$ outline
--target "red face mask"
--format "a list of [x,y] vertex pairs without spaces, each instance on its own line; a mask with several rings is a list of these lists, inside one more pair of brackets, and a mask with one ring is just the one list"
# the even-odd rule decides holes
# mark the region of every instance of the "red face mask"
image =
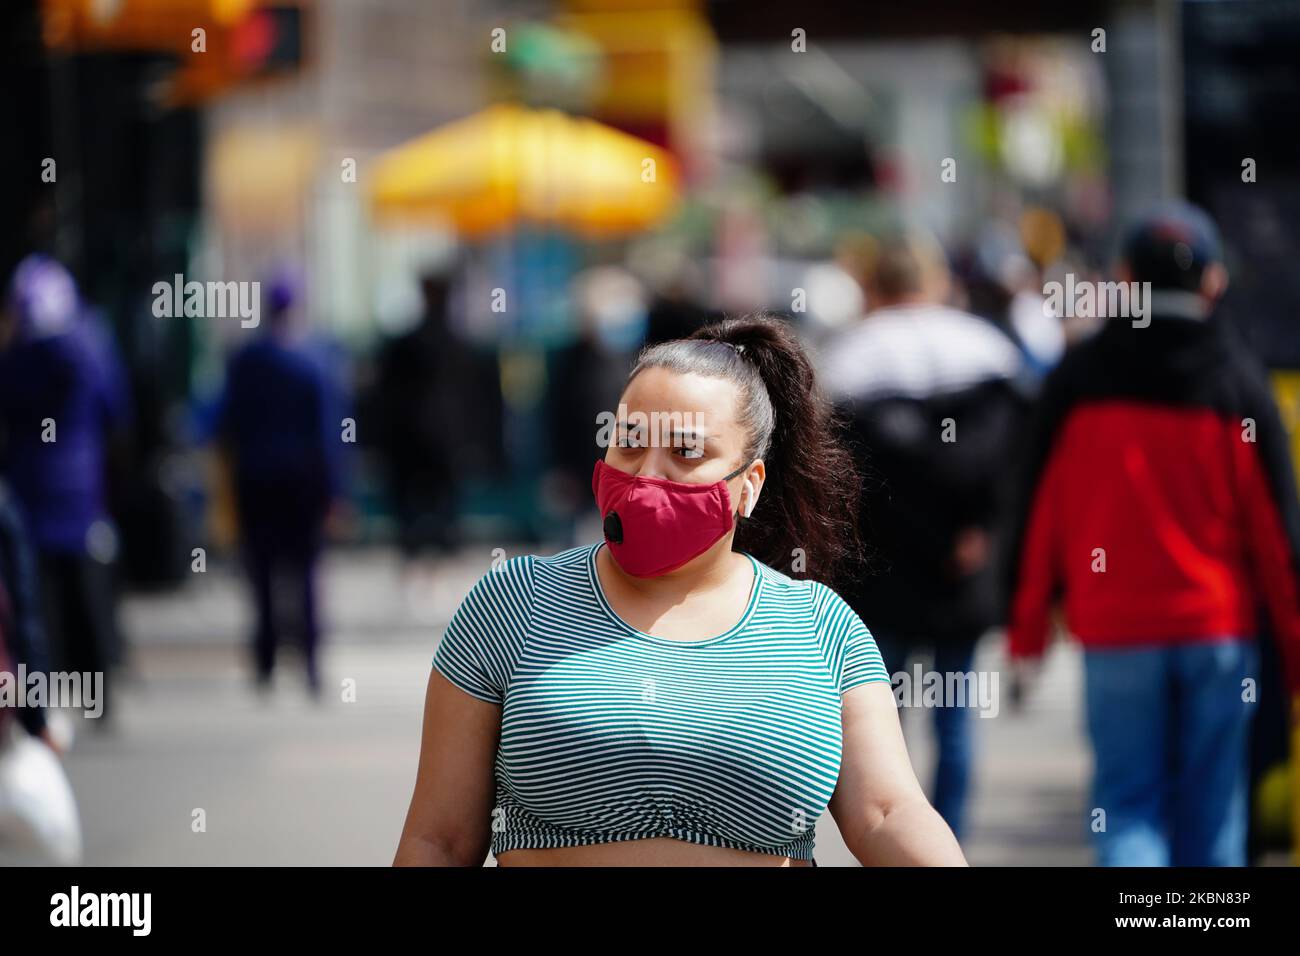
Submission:
[[597,459],[592,486],[603,521],[604,536],[611,554],[625,572],[635,577],[655,577],[675,570],[710,548],[733,527],[733,512],[727,482],[747,467],[742,466],[723,479],[712,483],[687,483],[652,477],[632,476]]

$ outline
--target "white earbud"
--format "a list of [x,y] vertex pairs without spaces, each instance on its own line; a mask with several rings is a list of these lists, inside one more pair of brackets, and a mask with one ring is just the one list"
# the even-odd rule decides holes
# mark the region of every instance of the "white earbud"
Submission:
[[744,483],[744,487],[747,493],[746,500],[745,509],[743,513],[743,517],[749,517],[752,513],[756,504],[754,488],[750,480],[746,479]]

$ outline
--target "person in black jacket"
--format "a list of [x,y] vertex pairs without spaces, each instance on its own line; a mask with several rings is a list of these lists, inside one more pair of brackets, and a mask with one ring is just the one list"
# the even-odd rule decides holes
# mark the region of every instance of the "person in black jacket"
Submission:
[[462,470],[457,458],[461,451],[459,420],[471,413],[473,404],[457,399],[456,386],[466,373],[472,357],[450,328],[448,311],[450,290],[449,277],[432,272],[421,277],[423,308],[419,324],[408,332],[384,342],[378,356],[371,431],[378,436],[398,533],[398,541],[408,570],[428,551],[452,553],[459,543],[455,494]]
[[[1000,509],[998,490],[1017,427],[1027,413],[1027,401],[1019,386],[1023,359],[1013,341],[986,320],[942,305],[949,274],[938,246],[913,236],[883,242],[866,286],[871,310],[862,321],[830,341],[824,365],[826,388],[847,422],[866,478],[862,500],[863,536],[872,547],[869,572],[843,595],[872,631],[901,692],[904,680],[899,675],[912,651],[932,650],[934,671],[943,676],[943,686],[969,688],[974,649],[981,635],[1000,622],[1000,603],[992,559]],[[969,710],[977,701],[945,699],[934,710],[939,755],[933,790],[933,805],[961,838],[972,757]]]

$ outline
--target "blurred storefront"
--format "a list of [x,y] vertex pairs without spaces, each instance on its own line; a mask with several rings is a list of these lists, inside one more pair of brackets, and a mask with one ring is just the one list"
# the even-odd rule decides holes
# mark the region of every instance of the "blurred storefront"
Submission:
[[[956,1],[787,10],[723,0],[567,0],[550,4],[321,0],[24,0],[26,38],[9,69],[37,94],[8,106],[13,127],[29,131],[13,169],[59,156],[58,189],[7,194],[16,222],[35,223],[108,313],[127,352],[144,421],[135,468],[149,494],[128,508],[141,524],[202,494],[202,470],[181,452],[194,440],[185,416],[219,388],[224,354],[251,333],[235,324],[183,318],[161,324],[147,313],[148,291],[160,277],[255,281],[273,261],[304,263],[310,315],[357,358],[361,386],[377,343],[418,319],[420,274],[439,271],[453,276],[451,328],[492,365],[509,419],[469,455],[480,486],[501,485],[470,508],[486,523],[500,509],[508,526],[547,510],[540,488],[551,462],[536,434],[555,387],[556,359],[596,324],[605,340],[633,342],[656,308],[686,315],[764,307],[785,311],[813,337],[859,314],[864,305],[855,275],[873,232],[902,221],[926,225],[956,254],[980,245],[995,225],[1040,271],[1105,268],[1119,212],[1186,186],[1223,216],[1230,242],[1253,250],[1235,301],[1247,316],[1263,315],[1248,299],[1254,279],[1289,287],[1285,266],[1287,189],[1270,171],[1295,162],[1281,122],[1252,191],[1231,199],[1240,158],[1220,164],[1210,144],[1242,153],[1240,104],[1256,96],[1261,111],[1285,109],[1278,89],[1238,88],[1231,78],[1247,15],[1215,13],[1222,5],[1127,0],[1046,6],[1021,0],[981,10]],[[643,305],[583,311],[574,280],[593,268],[622,268],[643,286]],[[157,529],[137,539],[136,577],[163,578],[181,536]],[[1296,365],[1284,327],[1251,318],[1252,330],[1274,362]],[[383,512],[371,463],[363,453],[357,490],[370,514]],[[437,154],[417,145],[456,129],[463,137]],[[1284,57],[1285,15],[1266,28]],[[1184,78],[1180,68],[1183,55],[1208,65]],[[21,229],[5,259],[35,243]]]

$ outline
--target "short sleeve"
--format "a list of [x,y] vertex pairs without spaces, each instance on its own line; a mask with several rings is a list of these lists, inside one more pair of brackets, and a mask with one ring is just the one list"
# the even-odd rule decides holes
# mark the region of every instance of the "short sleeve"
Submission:
[[889,683],[891,678],[871,633],[857,613],[833,590],[817,582],[812,582],[818,634],[823,644],[832,673],[838,676],[838,686],[841,694],[858,685],[878,681]]
[[433,657],[433,667],[460,689],[477,698],[496,704],[503,704],[508,683],[523,649],[532,605],[534,557],[518,556],[503,562],[484,574],[473,586],[452,617]]

